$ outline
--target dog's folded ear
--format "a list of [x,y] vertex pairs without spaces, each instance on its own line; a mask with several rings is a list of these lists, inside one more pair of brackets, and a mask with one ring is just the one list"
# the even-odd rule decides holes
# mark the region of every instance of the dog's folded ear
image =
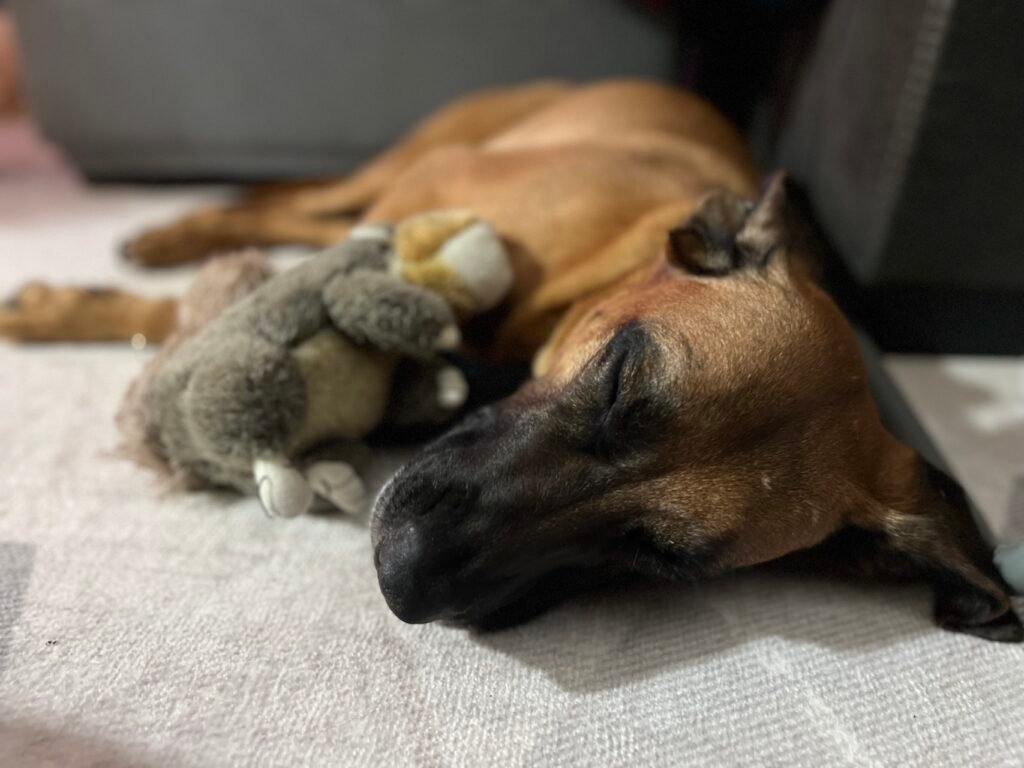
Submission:
[[[934,542],[914,541],[910,549],[930,573],[935,589],[935,618],[941,627],[998,641],[1009,642],[1024,642],[1024,627],[1008,599],[1013,592],[996,567],[993,549],[980,534],[963,488],[945,473],[922,461],[922,478],[928,491],[922,497],[932,522],[924,527],[924,532],[934,536]],[[911,530],[902,531],[903,537],[920,538],[922,533]],[[897,534],[904,523],[894,521]]]
[[702,276],[723,276],[742,269],[763,267],[785,238],[790,227],[788,198],[790,186],[784,173],[776,173],[767,180],[762,194],[756,202],[742,198],[725,191],[712,192],[705,196],[687,221],[668,232],[667,257],[669,263],[690,273]]
[[933,586],[935,593],[934,613],[936,622],[943,628],[1001,642],[1024,642],[1024,627],[1009,601],[1012,590],[994,565],[992,549],[980,534],[962,488],[944,473],[919,459],[914,460],[912,470],[913,476],[901,498],[874,506],[823,546],[829,557],[844,557],[861,573],[925,579]]
[[741,255],[737,251],[735,240],[753,206],[751,202],[724,191],[709,193],[685,223],[669,231],[666,253],[669,263],[695,275],[708,276],[723,276],[741,267]]

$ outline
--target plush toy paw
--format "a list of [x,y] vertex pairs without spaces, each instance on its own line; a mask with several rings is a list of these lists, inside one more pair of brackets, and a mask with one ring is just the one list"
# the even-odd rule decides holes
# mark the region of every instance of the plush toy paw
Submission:
[[253,462],[253,474],[257,486],[259,499],[268,517],[295,517],[307,512],[313,501],[313,491],[303,474],[283,460],[270,459],[266,460],[260,459]]
[[437,259],[457,280],[472,297],[474,302],[473,313],[484,312],[498,305],[512,286],[514,275],[505,248],[496,232],[490,224],[479,219],[463,229],[446,241],[437,252]]
[[313,464],[306,469],[306,478],[315,493],[343,512],[353,514],[362,511],[366,502],[366,492],[363,482],[353,467],[347,463],[326,461]]
[[352,228],[349,233],[347,239],[352,240],[361,240],[387,243],[389,246],[393,236],[393,227],[385,223],[362,223]]
[[457,350],[461,342],[461,333],[457,325],[452,324],[444,327],[435,340],[435,348],[439,351],[452,351]]
[[447,366],[437,372],[438,404],[446,410],[455,410],[463,406],[467,402],[469,391],[469,385],[463,373],[457,368],[453,366]]
[[357,271],[350,274],[335,275],[323,288],[323,301],[328,314],[336,329],[353,341],[379,350],[428,360],[441,348],[457,340],[454,315],[450,307],[439,294],[405,282],[392,275],[370,271]]

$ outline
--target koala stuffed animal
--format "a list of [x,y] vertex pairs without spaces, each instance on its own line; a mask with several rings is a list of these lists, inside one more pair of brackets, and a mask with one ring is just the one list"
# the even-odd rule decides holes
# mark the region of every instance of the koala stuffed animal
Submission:
[[268,280],[173,349],[147,386],[141,401],[147,443],[175,472],[201,485],[227,486],[257,494],[268,515],[290,517],[307,512],[317,495],[342,511],[355,511],[364,503],[363,483],[347,458],[365,436],[381,424],[439,423],[451,417],[465,402],[468,392],[464,376],[436,353],[455,348],[461,341],[457,321],[496,306],[512,284],[512,270],[502,243],[489,224],[464,211],[443,211],[412,217],[396,225],[361,225],[343,242]]

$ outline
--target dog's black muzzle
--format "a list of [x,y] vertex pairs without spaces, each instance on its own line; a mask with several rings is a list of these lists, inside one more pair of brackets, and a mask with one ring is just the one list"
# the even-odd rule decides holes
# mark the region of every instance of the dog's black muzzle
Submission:
[[417,623],[452,617],[472,596],[471,584],[466,583],[465,572],[471,561],[471,552],[457,544],[453,533],[479,496],[478,488],[470,484],[450,480],[438,461],[413,462],[402,470],[384,491],[375,506],[373,524],[374,559],[381,590],[391,610],[403,621]]
[[404,622],[421,623],[439,619],[458,620],[487,592],[504,593],[518,578],[481,578],[480,556],[482,541],[490,527],[489,518],[479,505],[483,496],[480,480],[466,480],[467,476],[479,477],[489,436],[494,432],[496,417],[491,407],[476,411],[400,470],[382,492],[374,507],[371,536],[380,588],[391,610]]
[[536,613],[564,594],[563,585],[578,583],[577,573],[594,549],[580,531],[565,541],[551,530],[558,513],[596,485],[586,481],[586,471],[565,460],[553,463],[551,456],[566,454],[545,449],[545,432],[559,434],[558,423],[543,402],[519,402],[480,409],[429,446],[395,476],[376,501],[372,522],[372,540],[380,588],[390,608],[401,619],[412,624],[438,620],[476,626],[494,625],[499,612],[503,623],[515,623],[510,617]]

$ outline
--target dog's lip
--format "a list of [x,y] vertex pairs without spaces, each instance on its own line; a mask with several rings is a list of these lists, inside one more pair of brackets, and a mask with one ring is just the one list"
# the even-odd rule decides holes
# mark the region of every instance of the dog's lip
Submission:
[[472,602],[465,607],[451,611],[442,618],[443,622],[452,626],[464,628],[484,624],[518,602],[528,597],[533,589],[543,580],[543,575],[530,579],[522,580],[503,592],[499,597],[495,598],[491,592],[490,587],[482,592],[488,596],[487,602]]

